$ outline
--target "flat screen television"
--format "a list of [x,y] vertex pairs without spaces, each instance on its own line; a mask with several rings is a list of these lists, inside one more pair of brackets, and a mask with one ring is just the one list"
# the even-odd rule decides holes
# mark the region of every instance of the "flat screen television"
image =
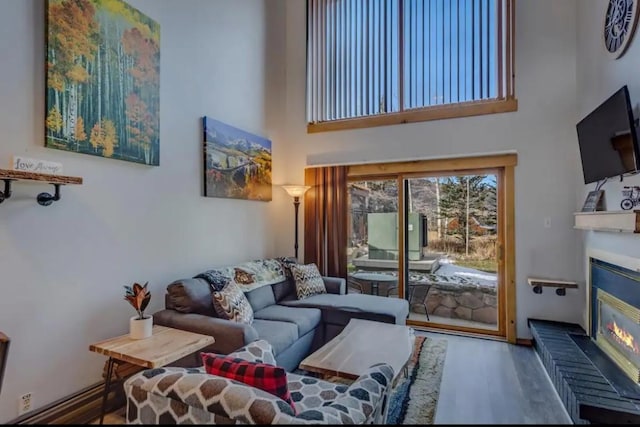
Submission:
[[638,137],[628,90],[626,84],[577,124],[577,131],[585,185],[605,179],[638,171],[640,167],[640,152],[638,144]]

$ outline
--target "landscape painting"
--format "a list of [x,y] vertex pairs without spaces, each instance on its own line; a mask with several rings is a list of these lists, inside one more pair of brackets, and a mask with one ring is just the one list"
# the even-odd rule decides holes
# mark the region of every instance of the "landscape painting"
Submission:
[[203,120],[204,134],[204,192],[206,197],[231,198],[264,201],[271,201],[272,195],[271,173],[272,169],[271,140],[249,133],[205,116]]
[[46,95],[46,147],[158,166],[160,160],[159,127],[160,31],[159,24],[121,0],[49,0],[47,6],[47,72]]

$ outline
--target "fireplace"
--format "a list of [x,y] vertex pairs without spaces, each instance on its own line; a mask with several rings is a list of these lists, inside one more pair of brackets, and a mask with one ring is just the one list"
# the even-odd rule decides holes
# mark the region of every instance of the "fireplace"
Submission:
[[598,288],[597,295],[597,310],[598,308],[596,343],[635,383],[640,383],[640,310],[603,290]]
[[605,373],[607,379],[621,395],[640,399],[640,264],[630,262],[631,258],[626,258],[615,264],[590,257],[590,317],[588,333],[604,359],[608,360],[611,367],[606,369],[611,375]]
[[586,332],[580,325],[549,320],[529,319],[534,345],[568,413],[575,424],[582,424],[586,421],[597,424],[640,424],[640,259],[594,251],[589,252],[587,299],[589,306]]

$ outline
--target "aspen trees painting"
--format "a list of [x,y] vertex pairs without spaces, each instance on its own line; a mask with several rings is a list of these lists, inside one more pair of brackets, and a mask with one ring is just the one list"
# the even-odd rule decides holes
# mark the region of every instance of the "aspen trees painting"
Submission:
[[160,160],[159,125],[160,25],[121,0],[48,0],[47,26],[46,147],[59,149],[157,166]]

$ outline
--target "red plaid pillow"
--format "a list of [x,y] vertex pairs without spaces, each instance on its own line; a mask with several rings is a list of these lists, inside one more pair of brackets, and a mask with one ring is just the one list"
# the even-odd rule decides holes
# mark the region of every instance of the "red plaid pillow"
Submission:
[[283,368],[267,364],[247,361],[243,359],[230,357],[211,353],[201,353],[201,355],[205,369],[208,374],[215,375],[238,381],[263,390],[280,398],[288,403],[296,414],[296,409],[288,389],[286,372]]

